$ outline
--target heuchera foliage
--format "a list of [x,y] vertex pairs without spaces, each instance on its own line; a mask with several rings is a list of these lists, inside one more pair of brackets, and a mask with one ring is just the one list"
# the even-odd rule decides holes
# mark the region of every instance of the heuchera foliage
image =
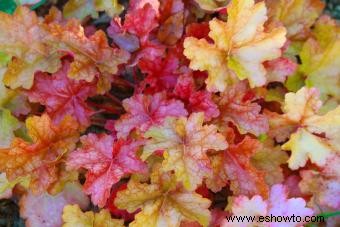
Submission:
[[[323,13],[324,3],[320,0],[86,0],[50,1],[46,2],[19,0],[14,14],[0,13],[0,198],[17,202],[26,225],[34,227],[111,227],[130,226],[134,227],[253,226],[296,226],[324,224],[331,227],[340,223],[337,213],[340,209],[340,29],[335,20]],[[300,216],[299,221],[283,223],[271,222],[231,222],[230,218],[241,216]],[[327,217],[324,223],[306,223],[304,217],[320,214]],[[32,10],[32,5],[38,4],[39,8]]]

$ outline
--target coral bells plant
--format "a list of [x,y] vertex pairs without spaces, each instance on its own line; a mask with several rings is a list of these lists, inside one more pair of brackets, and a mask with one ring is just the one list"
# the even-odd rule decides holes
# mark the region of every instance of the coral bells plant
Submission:
[[320,0],[135,0],[125,1],[105,0],[31,1],[20,0],[0,14],[0,226],[63,227],[163,227],[296,226],[340,226],[340,26],[324,10],[325,4]]

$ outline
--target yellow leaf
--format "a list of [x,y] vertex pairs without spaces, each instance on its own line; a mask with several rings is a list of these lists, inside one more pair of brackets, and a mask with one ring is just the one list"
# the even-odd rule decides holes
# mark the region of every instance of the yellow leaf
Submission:
[[35,72],[39,71],[53,73],[59,69],[61,65],[60,58],[60,54],[56,53],[47,57],[42,55],[38,55],[34,56],[33,55],[29,56],[24,60],[16,58],[12,59],[12,60],[8,65],[7,71],[5,72],[3,82],[8,86],[13,89],[17,88],[21,86],[27,89],[31,88],[33,84]]
[[60,49],[69,51],[73,54],[74,60],[71,64],[70,72],[68,73],[68,77],[78,80],[92,81],[99,72],[102,76],[115,74],[118,70],[118,64],[126,63],[130,56],[128,52],[117,48],[112,48],[109,44],[106,36],[103,31],[99,30],[89,37],[86,37],[84,30],[79,21],[72,19],[65,24],[56,22],[51,23],[48,28],[50,33],[53,34],[54,38],[58,43]]
[[282,144],[282,149],[287,150],[291,150],[292,153],[288,161],[289,167],[294,170],[304,166],[308,159],[320,166],[326,165],[326,159],[332,154],[332,149],[327,142],[327,140],[318,137],[301,128],[296,132],[292,134],[289,141],[283,145]]
[[323,10],[325,4],[320,0],[265,0],[269,10],[268,14],[271,20],[282,22],[287,29],[287,36],[292,39],[301,39],[306,38],[309,34],[310,28],[314,23],[316,19],[320,16]]
[[37,71],[45,71],[51,73],[56,72],[60,65],[60,55],[53,46],[47,43],[51,36],[49,34],[43,27],[42,23],[35,13],[24,7],[18,7],[13,15],[10,15],[0,12],[0,50],[8,55],[13,57],[9,63],[3,78],[4,84],[13,89],[21,87],[28,89],[32,86],[34,78],[34,73]]
[[190,68],[195,70],[206,71],[208,72],[208,78],[206,79],[207,89],[211,91],[224,91],[228,84],[232,84],[236,79],[232,72],[227,67],[226,57],[223,52],[213,46],[203,39],[199,40],[192,37],[187,37],[184,42],[184,55],[190,59]]
[[231,0],[195,0],[202,9],[209,11],[217,11],[223,8],[225,8],[230,1]]
[[94,4],[97,11],[104,11],[111,17],[113,17],[119,15],[124,9],[124,7],[120,4],[119,4],[118,0],[94,0]]
[[16,185],[20,183],[21,184],[25,186],[29,181],[30,180],[29,177],[19,177],[16,179],[12,181],[8,181],[8,180],[5,173],[1,173],[0,176],[0,198],[5,195],[7,194],[11,194],[12,190],[15,186]]
[[35,192],[40,192],[44,190],[48,190],[58,180],[62,163],[61,158],[69,151],[73,150],[79,138],[78,125],[76,121],[71,117],[67,117],[58,125],[53,125],[50,118],[46,115],[42,115],[41,117],[36,116],[28,118],[26,121],[26,125],[29,135],[32,140],[32,143],[25,141],[20,138],[14,138],[10,147],[5,149],[0,149],[0,171],[5,172],[9,180],[12,181],[19,177],[31,176],[30,188]]
[[162,189],[158,186],[160,185],[154,184],[149,185],[147,184],[142,184],[131,180],[128,185],[128,189],[123,192],[118,192],[118,196],[115,200],[115,204],[120,207],[124,207],[127,211],[131,213],[133,212],[143,205],[144,202],[150,200],[154,200],[158,198],[162,195]]
[[264,24],[267,19],[267,11],[264,2],[254,3],[254,0],[233,0],[228,8],[228,21],[224,22],[215,18],[209,22],[210,31],[209,37],[213,39],[214,44],[209,43],[203,39],[199,40],[190,36],[184,40],[184,55],[191,60],[190,67],[195,70],[208,71],[209,76],[206,81],[208,90],[213,91],[224,91],[228,84],[235,82],[234,73],[240,80],[248,78],[251,87],[262,86],[267,82],[266,75],[266,71],[262,63],[266,61],[278,58],[281,54],[280,48],[283,46],[286,40],[285,36],[286,32],[285,28],[281,26],[276,27],[268,32],[264,32]]
[[65,5],[63,9],[63,15],[67,18],[76,18],[81,20],[88,16],[95,18],[99,17],[98,16],[98,11],[104,11],[111,17],[118,15],[123,11],[124,7],[118,3],[118,0],[69,0]]
[[71,1],[67,1],[63,8],[63,14],[65,18],[76,18],[81,20],[90,15],[91,17],[96,18],[98,17],[98,13],[95,9],[93,4],[93,0],[69,0]]
[[1,109],[0,107],[0,148],[8,148],[6,147],[10,146],[11,142],[14,137],[14,130],[18,129],[19,127],[19,121],[13,116],[12,115],[10,111],[6,109]]
[[[89,37],[86,36],[83,28],[79,21],[72,19],[65,22],[63,21],[60,13],[56,8],[52,8],[49,15],[43,20],[37,17],[35,13],[24,7],[18,7],[13,16],[4,13],[0,13],[0,51],[13,58],[12,59],[5,70],[3,80],[4,84],[13,89],[20,87],[28,89],[32,86],[34,79],[34,73],[38,71],[53,73],[57,71],[60,67],[60,59],[66,52],[72,54],[74,60],[71,65],[68,75],[72,79],[91,81],[96,77],[105,77],[99,80],[107,82],[105,87],[102,81],[98,86],[98,90],[102,93],[110,88],[112,74],[117,73],[119,65],[128,61],[130,54],[127,52],[118,48],[114,48],[109,45],[106,35],[103,31],[99,30]],[[115,1],[111,2],[97,1],[98,7],[108,7],[117,5]],[[114,9],[109,8],[110,12]]]
[[285,113],[286,113],[285,116],[289,119],[293,121],[298,122],[311,116],[315,114],[318,110],[321,107],[322,103],[319,99],[318,94],[319,96],[318,90],[314,88],[310,89],[304,87],[295,93],[287,93],[285,96],[285,103],[283,108]]
[[340,106],[337,106],[337,108],[328,112],[325,114],[321,116],[317,115],[315,115],[311,117],[305,121],[308,130],[314,133],[320,134],[325,133],[326,138],[328,138],[329,142],[332,146],[332,147],[338,151],[340,151]]
[[[115,205],[121,209],[126,209],[131,213],[139,208],[143,209],[135,216],[135,220],[129,226],[138,227],[180,226],[181,221],[186,219],[199,222],[202,226],[208,226],[210,219],[210,213],[208,209],[210,205],[210,201],[204,198],[200,195],[194,192],[188,191],[181,186],[168,188],[173,184],[173,178],[167,173],[157,177],[156,179],[152,179],[151,184],[144,184],[130,180],[127,189],[123,191],[119,191],[115,200]],[[159,175],[160,170],[155,167],[156,175]]]
[[322,16],[317,22],[313,31],[313,37],[309,38],[304,44],[300,54],[302,63],[299,68],[302,73],[307,76],[306,85],[310,87],[315,87],[319,89],[321,94],[321,99],[325,100],[332,96],[340,102],[340,37],[340,31],[339,27],[334,20],[327,16]]
[[79,205],[66,205],[64,208],[62,217],[64,222],[63,227],[124,227],[124,221],[119,219],[112,219],[109,211],[105,209],[103,209],[98,213],[94,213],[90,211],[84,213],[79,207]]
[[182,182],[187,190],[193,190],[202,183],[203,178],[207,177],[212,171],[209,158],[206,153],[209,149],[217,151],[227,149],[227,143],[223,135],[217,132],[217,127],[214,125],[203,125],[204,117],[203,113],[193,113],[188,119],[184,117],[177,119],[171,118],[167,118],[163,126],[159,127],[153,127],[143,134],[151,139],[146,144],[142,155],[142,159],[145,159],[156,150],[164,150],[164,160],[162,164],[162,169],[165,171],[169,171],[174,170],[178,181]]
[[284,114],[280,115],[276,113],[272,113],[268,111],[266,113],[270,120],[270,134],[274,136],[278,141],[283,142],[290,134],[290,139],[282,147],[282,149],[291,150],[292,154],[288,161],[290,169],[296,169],[305,165],[308,159],[320,166],[324,166],[326,158],[333,152],[340,152],[340,132],[340,108],[339,106],[323,115],[317,115],[322,105],[322,103],[319,97],[319,91],[315,88],[308,88],[304,87],[295,93],[288,93],[285,95]]

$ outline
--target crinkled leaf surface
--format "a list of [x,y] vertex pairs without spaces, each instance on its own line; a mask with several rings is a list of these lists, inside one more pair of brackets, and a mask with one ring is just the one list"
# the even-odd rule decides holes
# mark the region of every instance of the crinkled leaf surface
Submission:
[[81,137],[82,147],[71,153],[68,158],[67,162],[67,166],[72,169],[84,168],[88,170],[84,187],[86,193],[91,195],[91,198],[93,203],[102,207],[106,204],[107,199],[109,198],[111,187],[121,179],[126,174],[141,172],[142,173],[147,173],[147,166],[139,159],[136,153],[140,145],[142,145],[144,141],[126,141],[121,139],[116,142],[112,136],[104,134],[99,135],[95,134],[88,134],[88,135]]
[[190,67],[195,70],[208,71],[209,76],[206,82],[208,90],[225,91],[227,86],[231,82],[235,81],[234,74],[240,79],[249,79],[251,87],[260,86],[266,84],[266,71],[262,63],[280,57],[281,53],[280,49],[286,40],[285,36],[286,32],[285,28],[280,26],[276,27],[269,32],[264,31],[264,24],[267,19],[265,3],[261,2],[255,4],[253,0],[243,0],[237,1],[233,0],[228,8],[228,21],[224,22],[215,18],[209,22],[210,31],[208,36],[214,40],[214,44],[210,44],[206,39],[199,39],[191,37],[186,38],[184,42],[184,55],[191,60]]
[[[306,207],[306,203],[304,199],[300,198],[288,198],[286,189],[282,184],[277,184],[272,186],[269,199],[265,200],[260,196],[256,195],[250,199],[244,196],[239,196],[232,199],[231,211],[233,215],[262,215],[260,216],[272,215],[276,216],[283,215],[298,215],[302,217],[313,215],[313,210]],[[297,222],[286,222],[282,223],[278,222],[274,222],[272,223],[263,223],[263,226],[270,227],[297,226]],[[225,219],[221,226],[225,227],[234,226],[242,226],[242,223],[235,223],[229,222]],[[250,224],[255,225],[255,223],[247,223]]]
[[46,107],[46,111],[55,123],[59,123],[67,115],[71,115],[82,125],[87,126],[90,122],[90,117],[94,112],[85,102],[88,97],[96,94],[96,87],[95,83],[90,83],[83,80],[79,81],[69,78],[67,75],[70,69],[70,63],[66,61],[60,69],[55,73],[51,75],[44,73],[37,73],[35,77],[34,83],[32,88],[26,92],[30,101],[33,102],[38,102]]
[[63,211],[62,218],[64,222],[63,227],[72,227],[76,226],[87,227],[122,227],[124,226],[124,222],[123,220],[115,219],[111,218],[111,216],[108,210],[104,209],[100,210],[100,212],[98,213],[94,213],[93,211],[83,212],[78,205],[68,205],[64,207]]
[[133,227],[162,226],[179,226],[182,220],[189,220],[198,221],[203,226],[208,226],[210,219],[210,212],[207,208],[211,205],[209,200],[194,192],[188,191],[181,187],[176,187],[175,179],[168,174],[162,175],[155,173],[158,177],[153,177],[150,184],[148,184],[130,181],[126,190],[118,192],[115,202],[116,206],[121,209],[127,209],[130,213],[141,207],[141,211],[135,216],[135,220],[129,225]]
[[76,204],[85,209],[89,206],[89,199],[83,192],[79,183],[68,183],[65,187],[63,191],[58,194],[54,196],[44,193],[39,195],[35,195],[30,192],[21,198],[20,203],[20,216],[27,220],[25,222],[26,226],[34,227],[53,226],[62,226],[62,220],[61,216],[63,211],[64,206],[70,204]]
[[167,171],[174,170],[178,181],[183,183],[184,187],[189,190],[192,190],[201,184],[203,179],[211,174],[211,166],[210,161],[206,153],[209,150],[215,150],[217,151],[226,149],[228,145],[223,135],[217,132],[217,127],[213,125],[203,125],[204,117],[203,113],[194,113],[187,118],[183,117],[178,119],[172,118],[167,118],[163,125],[159,127],[152,127],[145,133],[145,137],[150,138],[146,143],[143,151],[142,158],[144,159],[148,158],[151,154],[158,150],[164,150],[163,170]]
[[118,133],[118,137],[126,138],[133,129],[136,129],[142,132],[147,131],[151,126],[155,126],[163,123],[164,119],[167,117],[177,117],[186,116],[187,112],[184,107],[184,105],[181,101],[173,99],[168,99],[165,93],[157,93],[153,95],[148,95],[138,94],[130,98],[123,101],[123,106],[127,113],[121,116],[120,119],[115,122],[115,128]]
[[68,116],[58,125],[54,125],[48,115],[42,115],[41,117],[35,116],[31,117],[26,120],[26,126],[32,142],[27,142],[20,138],[14,138],[9,148],[0,149],[0,171],[6,172],[7,177],[12,181],[19,177],[23,177],[27,176],[31,178],[30,185],[30,189],[36,192],[41,192],[48,189],[58,180],[59,170],[61,166],[61,158],[69,151],[73,150],[78,139],[79,135],[77,122],[72,118]]

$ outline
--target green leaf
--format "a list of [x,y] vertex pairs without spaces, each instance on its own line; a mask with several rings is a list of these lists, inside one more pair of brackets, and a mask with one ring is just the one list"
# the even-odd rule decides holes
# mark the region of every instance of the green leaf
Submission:
[[302,74],[298,72],[293,75],[289,76],[285,84],[285,86],[288,90],[292,92],[296,92],[305,85],[304,80],[304,78]]
[[[0,11],[2,11],[9,14],[13,14],[18,4],[19,5],[25,4],[25,0],[0,0]],[[32,11],[33,10],[39,7],[45,3],[46,1],[47,0],[42,0],[37,3],[31,6]]]
[[11,57],[5,53],[0,51],[0,67],[5,66],[11,59]]
[[10,111],[5,109],[0,109],[0,148],[4,148],[9,146],[11,142],[14,137],[14,135],[13,131],[19,128],[19,122],[16,118],[12,116]]
[[6,13],[11,14],[15,11],[17,5],[16,4],[14,1],[15,0],[1,0],[0,3],[0,11],[2,11]]

